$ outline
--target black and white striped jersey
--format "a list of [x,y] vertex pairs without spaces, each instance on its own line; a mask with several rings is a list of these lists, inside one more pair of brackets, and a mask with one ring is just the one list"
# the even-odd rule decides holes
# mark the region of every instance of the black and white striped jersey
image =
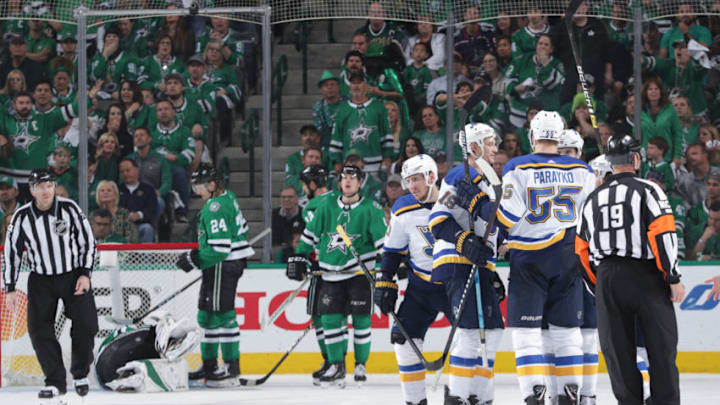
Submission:
[[6,291],[12,291],[18,279],[24,250],[27,255],[27,263],[32,271],[42,275],[51,276],[76,271],[89,276],[94,266],[96,251],[96,244],[89,221],[75,202],[67,198],[57,197],[48,211],[40,211],[33,202],[24,205],[16,210],[7,231],[4,247],[3,279]]
[[653,182],[638,177],[631,173],[622,173],[613,175],[589,196],[582,209],[576,235],[576,249],[585,270],[584,277],[594,285],[595,275],[590,265],[590,261],[597,265],[602,259],[614,256],[655,261],[658,268],[669,283],[679,282],[679,275],[677,271],[678,251],[678,244],[673,213],[667,197],[661,188]]

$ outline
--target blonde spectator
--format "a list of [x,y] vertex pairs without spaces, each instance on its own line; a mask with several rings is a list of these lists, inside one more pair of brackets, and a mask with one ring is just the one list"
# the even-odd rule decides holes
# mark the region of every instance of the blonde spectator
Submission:
[[697,142],[704,144],[708,153],[708,156],[711,166],[720,166],[720,133],[717,128],[717,127],[710,123],[703,123],[698,129],[698,137]]
[[95,176],[100,180],[109,180],[115,182],[118,180],[119,173],[118,168],[118,159],[120,156],[117,137],[111,133],[105,133],[99,137],[96,154],[97,166]]
[[135,226],[131,221],[129,217],[130,214],[128,210],[119,206],[119,202],[120,196],[118,187],[115,182],[107,180],[103,180],[98,183],[96,194],[96,201],[99,208],[107,209],[112,215],[112,226],[110,234],[126,238],[131,243],[137,242],[137,230]]
[[410,130],[403,125],[403,124],[399,107],[397,103],[393,101],[385,101],[384,104],[387,110],[393,137],[393,141],[394,155],[398,155],[401,147],[405,140],[410,134]]
[[0,107],[3,111],[7,111],[7,109],[11,104],[13,99],[16,94],[27,91],[25,76],[21,70],[14,69],[9,72],[4,87],[0,91]]

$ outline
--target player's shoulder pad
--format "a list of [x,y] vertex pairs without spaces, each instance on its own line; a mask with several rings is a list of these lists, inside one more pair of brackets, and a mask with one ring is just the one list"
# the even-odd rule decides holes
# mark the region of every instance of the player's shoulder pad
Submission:
[[579,168],[586,169],[591,173],[594,173],[589,164],[581,160],[567,156],[555,154],[536,154],[531,154],[512,158],[504,167],[503,172],[503,176],[512,171],[517,170],[524,170],[542,168],[552,168],[570,170]]
[[396,200],[392,208],[392,215],[397,216],[422,208],[422,206],[412,194],[405,194]]
[[[443,180],[443,182],[451,186],[455,186],[459,182],[465,179],[465,173],[464,164],[459,164],[450,170]],[[469,170],[470,177],[474,183],[478,183],[483,177],[470,165]]]

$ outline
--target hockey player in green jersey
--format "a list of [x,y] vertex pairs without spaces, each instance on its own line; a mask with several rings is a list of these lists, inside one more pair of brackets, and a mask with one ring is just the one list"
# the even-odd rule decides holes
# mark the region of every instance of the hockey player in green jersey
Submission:
[[387,111],[382,102],[367,97],[367,85],[364,74],[354,72],[349,75],[351,98],[352,99],[342,104],[336,116],[330,146],[331,161],[335,164],[335,170],[339,171],[342,166],[342,162],[350,153],[351,149],[362,157],[366,165],[365,170],[369,173],[375,173],[381,168],[381,164],[385,165],[385,170],[389,170],[393,153],[393,139]]
[[367,268],[374,268],[376,256],[383,243],[386,227],[383,211],[378,204],[360,196],[360,185],[365,175],[357,166],[343,166],[340,183],[341,195],[337,198],[325,198],[317,208],[311,221],[307,224],[295,255],[288,259],[287,276],[292,279],[301,280],[306,276],[310,264],[307,258],[312,251],[317,251],[318,264],[323,280],[319,293],[318,311],[321,315],[321,319],[330,366],[320,378],[320,383],[344,386],[346,373],[343,352],[343,341],[342,320],[348,310],[351,314],[354,328],[355,382],[365,382],[365,365],[370,355],[370,333],[372,306],[371,287],[363,275],[357,275],[352,272],[360,270],[359,264],[336,231],[337,225],[343,225]]
[[[218,182],[214,167],[204,163],[192,175],[193,190],[206,202],[200,213],[198,228],[198,248],[180,256],[176,263],[183,271],[202,270],[202,275],[197,322],[204,331],[201,347],[202,368],[190,374],[190,379],[196,380],[205,378],[209,387],[223,387],[239,385],[239,343],[240,335],[235,313],[235,296],[238,281],[247,265],[246,259],[255,253],[247,242],[248,230],[247,223],[239,207],[237,197]],[[220,368],[217,363],[218,346],[222,352],[224,367]]]

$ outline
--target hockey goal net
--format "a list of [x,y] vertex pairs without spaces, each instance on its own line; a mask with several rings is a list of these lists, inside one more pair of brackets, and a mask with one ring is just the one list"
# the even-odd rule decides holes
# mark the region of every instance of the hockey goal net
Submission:
[[[92,283],[99,319],[99,331],[95,340],[95,353],[102,341],[117,325],[107,320],[106,316],[130,319],[143,315],[152,307],[198,277],[199,273],[185,273],[175,266],[177,255],[196,246],[196,244],[176,244],[99,245],[95,269],[92,276]],[[0,317],[2,377],[0,386],[20,385],[44,385],[44,380],[42,372],[32,347],[27,328],[27,282],[30,270],[24,259],[22,269],[16,289],[21,297],[19,307],[13,314],[5,307],[4,296],[0,296]],[[195,323],[199,282],[161,307],[177,318],[186,317]],[[65,316],[62,302],[59,301],[55,322],[55,333],[61,344],[66,370],[70,367],[71,350],[70,329],[72,322]],[[199,364],[199,350],[187,357],[191,368]]]

